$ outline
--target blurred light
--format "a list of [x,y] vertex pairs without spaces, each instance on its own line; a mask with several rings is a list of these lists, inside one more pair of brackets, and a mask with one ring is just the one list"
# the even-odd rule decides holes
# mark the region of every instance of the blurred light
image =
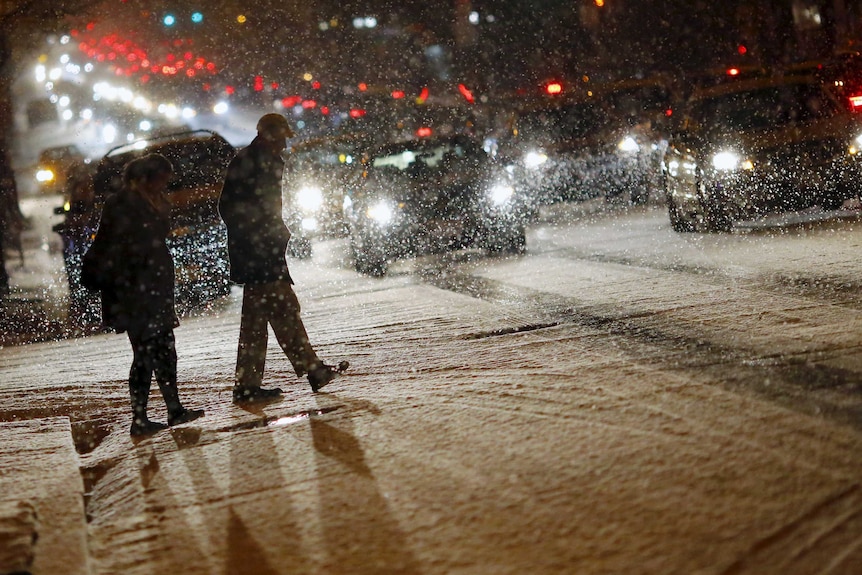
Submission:
[[36,172],[36,177],[35,175],[37,181],[42,183],[49,182],[54,180],[55,176],[52,170],[48,169],[41,169]]
[[466,101],[470,103],[474,103],[474,97],[471,91],[463,84],[459,84],[458,87],[459,91]]
[[747,47],[744,45],[739,45],[737,49],[738,53],[741,55],[743,55],[747,53]]
[[297,204],[304,212],[315,212],[323,206],[324,201],[323,194],[320,188],[312,186],[306,186],[297,191]]
[[423,126],[416,130],[416,136],[419,137],[429,137],[432,135],[433,131],[431,127]]
[[40,83],[46,81],[46,70],[45,66],[41,65],[37,65],[35,69],[35,73],[36,81]]
[[192,13],[191,17],[191,21],[195,23],[199,23],[203,21],[203,14],[200,12],[195,11],[197,12]]
[[219,102],[213,106],[213,112],[220,115],[228,112],[229,108],[228,104],[224,102]]
[[551,82],[546,85],[545,90],[547,94],[554,95],[562,93],[563,89],[561,82]]
[[731,152],[720,152],[713,155],[712,164],[714,168],[720,171],[729,171],[737,169],[740,165],[741,159],[738,154]]
[[429,90],[427,87],[423,87],[419,95],[416,99],[417,103],[421,104],[425,102],[427,99],[429,95]]
[[176,18],[171,14],[166,14],[163,19],[163,23],[164,25],[169,27],[174,25],[176,21]]
[[480,19],[479,14],[479,13],[475,11],[471,11],[468,17],[468,21],[472,24],[475,25],[479,24]]
[[352,118],[358,118],[362,117],[366,115],[366,111],[363,109],[351,109],[348,115]]
[[392,98],[397,99],[401,99],[405,97],[405,92],[401,90],[393,90],[391,94]]
[[195,110],[193,108],[189,107],[184,107],[181,111],[181,117],[185,119],[190,119],[196,116],[197,114]]
[[362,82],[358,84],[358,87],[359,91],[363,92],[367,90],[367,84],[363,82]]
[[531,151],[526,154],[524,158],[524,162],[525,166],[529,169],[534,169],[545,163],[548,159],[548,156],[542,152],[535,151]]
[[89,120],[92,119],[93,115],[93,111],[91,109],[87,108],[83,109],[80,113],[80,117],[85,120]]
[[632,136],[627,136],[621,140],[618,144],[618,149],[624,152],[635,152],[640,148],[637,142]]
[[116,132],[117,134],[116,128],[112,125],[109,124],[103,127],[102,133],[102,137],[103,141],[107,144],[113,143],[116,137]]
[[740,74],[740,70],[737,68],[729,68],[726,72],[727,75],[732,76],[736,76]]
[[512,186],[505,184],[498,184],[489,191],[490,198],[495,205],[503,205],[511,198],[514,193]]
[[152,123],[148,120],[142,120],[139,124],[139,130],[144,131],[150,131],[152,128]]
[[857,96],[852,96],[848,98],[851,106],[854,110],[858,109],[862,109],[862,95]]
[[393,214],[392,208],[384,201],[381,201],[367,209],[366,214],[369,218],[381,225],[386,225],[392,220]]
[[237,23],[242,24],[244,24],[247,20],[246,16],[244,15],[238,15],[236,19]]

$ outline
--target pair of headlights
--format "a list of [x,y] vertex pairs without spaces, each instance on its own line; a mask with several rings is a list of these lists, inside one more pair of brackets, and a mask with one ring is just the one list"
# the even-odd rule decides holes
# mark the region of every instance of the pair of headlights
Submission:
[[[365,213],[366,217],[373,221],[380,226],[388,225],[394,219],[397,207],[390,201],[381,199],[367,206]],[[514,188],[510,185],[504,183],[500,183],[488,189],[487,193],[487,197],[493,206],[498,208],[503,207],[508,204],[514,194]],[[343,206],[348,207],[352,206],[352,200],[346,195]]]
[[[523,161],[526,169],[535,169],[547,162],[549,158],[543,151],[537,150],[531,150],[525,154]],[[627,153],[637,153],[640,149],[640,145],[634,137],[630,136],[626,136],[618,142],[616,147],[620,152]]]
[[[754,161],[737,152],[728,150],[724,150],[714,154],[711,159],[711,163],[714,169],[721,172],[744,171],[749,171],[754,169],[755,165]],[[848,155],[855,156],[862,150],[862,135],[858,135],[850,144],[847,149]]]

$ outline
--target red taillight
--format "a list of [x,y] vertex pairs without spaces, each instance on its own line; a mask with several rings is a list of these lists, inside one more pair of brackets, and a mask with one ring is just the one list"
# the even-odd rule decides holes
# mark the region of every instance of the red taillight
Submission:
[[418,128],[416,131],[416,136],[419,137],[428,137],[432,135],[432,130],[430,127],[425,126]]
[[364,109],[351,109],[348,115],[352,118],[359,118],[365,116],[366,112]]
[[862,110],[862,94],[857,96],[851,96],[848,98],[850,105],[853,110]]
[[464,97],[466,101],[470,103],[474,103],[474,97],[472,91],[463,84],[459,84],[458,88],[460,93]]
[[547,84],[545,90],[547,94],[552,95],[556,95],[562,93],[563,89],[562,84],[558,82],[552,82]]
[[737,76],[740,74],[740,70],[737,68],[729,68],[725,73],[729,76]]

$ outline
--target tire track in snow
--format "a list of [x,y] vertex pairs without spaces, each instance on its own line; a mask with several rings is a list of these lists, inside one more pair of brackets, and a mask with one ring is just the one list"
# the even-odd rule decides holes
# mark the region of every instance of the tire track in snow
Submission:
[[574,324],[599,330],[620,337],[622,350],[647,363],[656,363],[669,370],[692,371],[720,382],[728,389],[749,391],[796,410],[862,429],[862,372],[815,363],[824,358],[822,352],[760,354],[746,347],[735,347],[716,341],[715,335],[702,325],[688,322],[683,325],[671,325],[661,312],[640,312],[620,315],[620,309],[612,310],[604,306],[586,305],[579,299],[511,284],[450,269],[446,274],[435,273],[431,270],[420,271],[419,277],[425,282],[439,288],[484,300],[510,309],[512,314],[522,319],[523,326],[499,331],[480,332],[467,336],[474,339],[548,328],[557,325]]

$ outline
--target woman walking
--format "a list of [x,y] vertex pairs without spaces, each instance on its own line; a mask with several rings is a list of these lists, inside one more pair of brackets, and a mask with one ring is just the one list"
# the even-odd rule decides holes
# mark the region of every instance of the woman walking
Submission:
[[101,290],[103,323],[121,333],[126,331],[133,350],[133,360],[129,377],[129,386],[133,416],[131,436],[149,435],[166,428],[165,424],[148,420],[147,405],[152,378],[154,374],[167,407],[168,425],[172,426],[191,421],[203,415],[204,410],[188,410],[181,405],[177,388],[177,358],[173,329],[179,325],[174,306],[174,264],[165,239],[170,231],[170,205],[164,193],[173,171],[171,163],[162,155],[150,154],[127,163],[123,175],[123,189],[105,201],[97,236],[86,258],[92,267],[84,270],[84,283]]

